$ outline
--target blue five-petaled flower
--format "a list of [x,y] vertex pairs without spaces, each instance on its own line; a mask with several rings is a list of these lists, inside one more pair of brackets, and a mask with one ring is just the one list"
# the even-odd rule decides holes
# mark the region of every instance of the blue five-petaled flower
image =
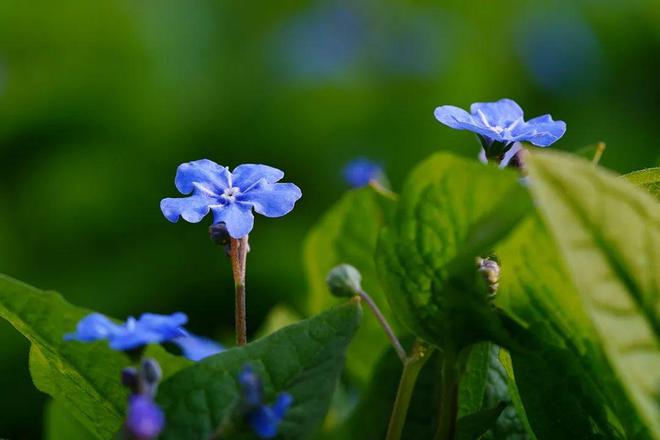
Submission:
[[525,121],[523,111],[519,105],[510,99],[502,99],[496,102],[488,103],[475,103],[470,106],[470,114],[464,110],[454,106],[448,105],[437,107],[434,113],[438,121],[454,129],[471,131],[477,134],[488,158],[500,158],[517,142],[528,142],[540,147],[547,147],[562,137],[566,130],[566,124],[562,121],[556,121],[548,114]]
[[187,316],[183,313],[176,313],[169,315],[160,315],[148,313],[142,314],[138,320],[130,316],[125,323],[119,324],[114,323],[104,315],[97,313],[92,313],[79,321],[75,332],[64,335],[64,340],[75,340],[83,342],[91,342],[101,340],[107,340],[111,349],[125,351],[139,348],[151,343],[160,343],[170,341],[189,334],[182,326],[187,322]]
[[239,374],[238,379],[241,386],[242,394],[243,412],[246,422],[260,438],[267,439],[275,437],[280,423],[293,402],[293,397],[287,393],[280,393],[272,405],[267,405],[262,402],[263,397],[262,382],[250,366],[246,366]]
[[267,217],[280,217],[290,212],[302,194],[300,189],[293,183],[277,183],[285,174],[280,170],[266,165],[248,164],[239,165],[232,171],[208,159],[204,159],[182,164],[178,167],[174,184],[181,193],[190,196],[183,198],[166,198],[161,201],[161,209],[165,217],[173,223],[180,217],[189,222],[196,223],[202,220],[209,212],[213,212],[213,224],[224,222],[231,238],[241,238],[249,234],[253,227],[254,218],[252,210]]

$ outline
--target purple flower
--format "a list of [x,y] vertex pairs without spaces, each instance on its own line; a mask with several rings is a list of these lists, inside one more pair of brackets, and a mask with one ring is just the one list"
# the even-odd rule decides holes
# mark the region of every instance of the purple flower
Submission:
[[210,339],[190,334],[184,336],[178,337],[172,340],[181,350],[183,355],[187,358],[194,361],[199,361],[205,358],[224,351],[224,347],[221,345]]
[[282,171],[266,165],[244,164],[237,167],[232,171],[208,159],[203,159],[179,165],[174,182],[179,192],[191,195],[184,198],[166,198],[161,201],[161,211],[169,221],[176,222],[180,216],[185,220],[192,223],[200,222],[209,212],[213,212],[213,224],[224,222],[230,235],[234,238],[244,237],[252,230],[254,219],[252,210],[267,217],[280,217],[290,212],[301,195],[301,190],[293,183],[276,183],[285,175]]
[[178,337],[188,335],[182,326],[187,322],[187,316],[182,313],[175,313],[171,315],[161,315],[145,313],[137,320],[130,316],[124,324],[116,324],[103,315],[96,313],[92,313],[84,318],[77,324],[76,331],[65,335],[64,340],[75,340],[83,342],[91,342],[101,340],[107,340],[112,349],[125,351],[144,346],[150,343],[159,343],[168,341]]
[[384,178],[384,174],[380,165],[366,158],[358,158],[348,163],[343,170],[344,177],[347,183],[352,187],[357,188],[366,186],[372,181],[379,181]]
[[246,366],[239,374],[238,379],[241,386],[244,416],[247,423],[260,438],[267,439],[275,437],[280,423],[293,402],[293,397],[287,393],[280,393],[272,405],[266,405],[262,403],[263,396],[263,392],[261,380],[254,372],[250,366]]
[[137,394],[129,397],[128,411],[125,423],[126,430],[137,440],[149,440],[157,437],[163,429],[165,422],[165,418],[163,413],[159,407],[155,404],[150,396],[143,394]]
[[462,109],[448,105],[437,107],[434,113],[438,121],[454,129],[471,131],[477,134],[485,151],[487,158],[500,158],[517,142],[529,142],[540,147],[547,147],[563,136],[566,130],[566,124],[562,121],[555,121],[548,114],[524,121],[523,111],[518,104],[509,99],[503,99],[492,103],[472,103],[469,113]]

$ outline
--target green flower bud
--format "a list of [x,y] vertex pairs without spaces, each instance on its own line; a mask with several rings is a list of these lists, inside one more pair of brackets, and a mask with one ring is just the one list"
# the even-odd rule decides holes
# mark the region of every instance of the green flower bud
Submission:
[[362,290],[361,285],[361,273],[354,267],[347,264],[341,264],[330,271],[326,280],[329,288],[332,294],[338,297],[352,297],[359,294]]

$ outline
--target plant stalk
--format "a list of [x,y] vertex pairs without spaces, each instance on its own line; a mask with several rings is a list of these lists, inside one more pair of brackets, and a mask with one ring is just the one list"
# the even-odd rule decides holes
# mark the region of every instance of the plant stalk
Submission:
[[391,416],[386,437],[386,440],[399,440],[402,434],[410,402],[414,389],[417,380],[422,368],[430,356],[432,350],[422,341],[417,339],[412,347],[410,356],[406,358]]
[[388,338],[391,342],[397,354],[403,363],[405,363],[408,357],[404,349],[391,327],[373,299],[364,291],[360,290],[359,295],[362,300],[364,300],[383,328]]
[[453,352],[446,350],[443,355],[442,364],[441,393],[440,413],[439,418],[438,428],[435,435],[434,440],[454,440],[455,436],[458,407],[458,392],[459,378],[457,358]]
[[245,345],[247,341],[246,296],[245,278],[246,268],[246,261],[248,246],[248,235],[239,239],[231,238],[230,245],[231,246],[230,253],[235,289],[235,320],[236,344],[239,346]]

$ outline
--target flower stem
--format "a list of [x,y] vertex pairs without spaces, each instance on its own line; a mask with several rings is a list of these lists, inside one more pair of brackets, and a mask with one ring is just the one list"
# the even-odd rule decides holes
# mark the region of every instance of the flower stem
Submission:
[[231,252],[230,252],[235,289],[235,316],[236,342],[238,346],[246,345],[247,341],[246,299],[245,277],[246,267],[246,260],[248,245],[248,235],[239,239],[231,238]]
[[403,363],[405,364],[408,356],[389,324],[377,305],[369,295],[361,289],[359,295],[361,299],[365,301],[383,328],[391,342],[397,354]]
[[386,440],[399,440],[402,434],[410,402],[417,379],[422,368],[430,356],[432,350],[425,343],[418,339],[415,342],[411,350],[411,354],[406,358],[391,416],[386,437]]
[[457,358],[452,351],[446,350],[443,354],[442,364],[441,397],[439,421],[434,440],[453,440],[455,437],[456,424],[458,405],[458,390],[459,378]]

